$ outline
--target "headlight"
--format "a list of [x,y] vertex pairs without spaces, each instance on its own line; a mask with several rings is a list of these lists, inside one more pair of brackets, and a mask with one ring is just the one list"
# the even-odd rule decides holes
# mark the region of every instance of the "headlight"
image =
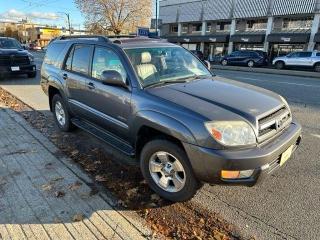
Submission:
[[32,62],[34,61],[34,57],[32,55],[28,55],[29,61]]
[[219,142],[220,143],[227,146],[240,146],[251,145],[256,143],[256,137],[254,131],[251,126],[247,123],[243,121],[214,121],[212,122],[207,122],[206,121],[205,126],[213,138]]

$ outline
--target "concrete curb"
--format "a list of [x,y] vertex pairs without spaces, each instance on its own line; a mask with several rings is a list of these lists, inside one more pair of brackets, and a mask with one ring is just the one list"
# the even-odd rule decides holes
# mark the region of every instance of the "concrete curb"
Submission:
[[301,71],[293,70],[282,70],[267,68],[253,68],[238,66],[228,66],[216,65],[212,65],[211,71],[212,70],[222,70],[241,71],[246,72],[261,73],[272,74],[292,76],[304,77],[317,78],[320,80],[320,73],[316,72]]

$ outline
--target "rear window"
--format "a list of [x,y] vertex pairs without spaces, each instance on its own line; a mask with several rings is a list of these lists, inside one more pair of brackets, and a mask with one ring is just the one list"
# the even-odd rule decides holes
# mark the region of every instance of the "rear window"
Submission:
[[61,67],[62,63],[62,59],[61,61],[59,60],[58,59],[59,56],[64,49],[65,45],[64,43],[51,43],[48,48],[44,59],[44,63],[48,64],[49,65],[53,65],[57,67]]

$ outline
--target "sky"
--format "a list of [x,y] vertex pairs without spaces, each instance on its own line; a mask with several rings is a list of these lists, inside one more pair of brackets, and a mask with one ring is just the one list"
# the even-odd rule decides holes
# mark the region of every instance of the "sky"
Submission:
[[73,0],[0,0],[0,21],[6,20],[7,21],[18,21],[22,19],[27,19],[33,22],[43,24],[53,25],[61,27],[67,27],[67,20],[65,13],[69,13],[70,17],[71,25],[76,29],[83,28],[84,18],[81,13],[77,8]]

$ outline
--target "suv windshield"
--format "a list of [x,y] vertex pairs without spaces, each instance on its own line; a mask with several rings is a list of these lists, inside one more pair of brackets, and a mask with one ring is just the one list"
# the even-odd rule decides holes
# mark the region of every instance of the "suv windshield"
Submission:
[[201,77],[211,77],[212,75],[208,69],[191,53],[183,48],[179,47],[156,47],[154,48],[139,48],[125,49],[125,50],[138,76],[143,87],[163,83],[167,83],[181,81],[185,81],[189,79],[195,79]]
[[0,39],[0,48],[5,49],[22,49],[22,47],[20,43],[16,40],[15,39],[3,38],[5,39]]

